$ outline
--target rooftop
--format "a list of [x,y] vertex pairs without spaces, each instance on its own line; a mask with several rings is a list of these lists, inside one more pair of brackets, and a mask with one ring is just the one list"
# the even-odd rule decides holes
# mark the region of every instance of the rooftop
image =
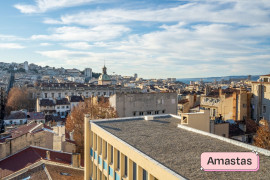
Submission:
[[[200,131],[190,128],[186,128],[183,126],[178,126],[180,119],[170,115],[164,116],[155,116],[155,119],[146,121],[143,117],[126,118],[98,121],[92,121],[92,122],[138,150],[142,152],[178,174],[189,179],[265,179],[269,178],[270,174],[269,168],[270,164],[270,157],[265,155],[260,154],[260,169],[256,172],[207,172],[200,170],[201,166],[201,154],[204,152],[250,152],[253,150],[242,147],[243,143],[231,140],[235,144],[227,142],[225,138],[208,133],[203,133]],[[270,151],[266,152],[270,155]]]
[[71,154],[69,153],[60,152],[38,147],[31,146],[27,148],[26,148],[21,151],[16,153],[1,160],[0,161],[0,178],[7,176],[13,173],[31,165],[43,159],[44,161],[46,158],[46,151],[50,151],[50,161],[56,162],[69,165],[70,163],[71,165]]

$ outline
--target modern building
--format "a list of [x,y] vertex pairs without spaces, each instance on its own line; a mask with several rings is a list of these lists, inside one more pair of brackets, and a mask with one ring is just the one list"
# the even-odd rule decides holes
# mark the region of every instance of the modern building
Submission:
[[90,68],[85,68],[84,75],[86,77],[91,79],[92,77],[92,69]]
[[118,117],[125,117],[140,116],[145,115],[166,114],[177,114],[177,93],[132,93],[128,94],[124,93],[117,93],[109,98],[110,105],[117,111]]
[[252,89],[251,91],[253,95],[252,100],[252,119],[256,120],[258,122],[262,119],[264,119],[270,121],[270,74],[268,75],[260,76],[260,80],[259,78],[258,82],[252,82]]
[[[85,169],[85,180],[94,179],[106,179],[125,180],[129,179],[144,180],[169,179],[167,180],[182,179],[269,179],[270,151],[212,134],[181,125],[179,117],[174,115],[140,116],[141,117],[122,118],[99,120],[90,120],[90,116],[86,115],[85,120],[85,157],[84,161]],[[260,169],[256,172],[221,172],[210,172],[201,170],[201,154],[204,152],[250,152],[254,150],[259,153],[260,163]]]
[[25,61],[24,63],[24,67],[25,71],[28,71],[29,69],[28,65],[28,61]]
[[104,64],[104,67],[102,69],[102,74],[99,76],[98,81],[98,85],[111,85],[112,83],[111,79],[108,75],[107,73],[107,69]]

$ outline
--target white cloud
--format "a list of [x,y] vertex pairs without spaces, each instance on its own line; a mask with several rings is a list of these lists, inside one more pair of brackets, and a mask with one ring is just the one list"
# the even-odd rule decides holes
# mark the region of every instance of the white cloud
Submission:
[[45,12],[49,10],[61,8],[68,7],[76,6],[88,3],[95,1],[96,0],[35,0],[35,4],[34,5],[24,4],[17,4],[13,6],[18,9],[22,13],[28,13],[26,14],[35,13],[41,13]]
[[136,9],[132,10],[118,9],[114,9],[89,11],[81,12],[77,14],[66,15],[62,16],[59,20],[53,19],[46,19],[43,23],[54,24],[67,24],[92,25],[114,23],[123,23],[133,21],[158,22],[195,22],[203,22],[226,23],[250,24],[268,23],[270,20],[269,13],[265,10],[265,6],[270,4],[265,2],[266,5],[262,4],[264,0],[252,1],[239,1],[235,0],[233,1],[205,1],[196,1],[182,5],[179,5],[175,7],[156,9]]
[[54,30],[53,34],[49,35],[33,35],[31,38],[35,40],[39,39],[39,40],[66,41],[89,41],[87,42],[94,41],[100,41],[113,39],[120,36],[124,33],[129,31],[129,28],[126,27],[121,25],[101,25],[91,28],[70,27],[66,26],[62,27],[54,29]]
[[51,46],[53,44],[49,43],[40,43],[40,46]]
[[8,35],[0,34],[0,40],[3,41],[11,41],[24,40],[24,38],[19,37],[12,35]]
[[15,43],[0,43],[0,49],[21,49],[25,48],[25,47],[19,44]]
[[93,46],[89,45],[89,43],[85,42],[75,42],[73,43],[68,43],[62,44],[62,46],[74,49],[78,49],[85,50],[89,49]]

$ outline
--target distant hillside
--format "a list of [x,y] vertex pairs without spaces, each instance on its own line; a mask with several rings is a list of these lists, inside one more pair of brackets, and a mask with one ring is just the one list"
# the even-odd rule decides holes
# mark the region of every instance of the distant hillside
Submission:
[[[199,78],[187,78],[177,79],[177,81],[180,81],[184,83],[189,84],[191,80],[192,81],[200,81],[202,78],[203,82],[213,82],[214,80],[218,81],[225,80],[233,79],[231,80],[236,79],[246,79],[248,78],[247,74],[246,76],[231,76],[215,77]],[[257,78],[258,80],[260,75],[252,75],[251,78],[252,81],[257,81]]]

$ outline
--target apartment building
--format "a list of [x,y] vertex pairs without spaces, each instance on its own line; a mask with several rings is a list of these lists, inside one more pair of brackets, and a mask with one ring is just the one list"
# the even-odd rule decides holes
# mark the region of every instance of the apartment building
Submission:
[[118,117],[123,117],[140,116],[145,115],[166,114],[175,114],[176,116],[177,110],[177,93],[132,93],[128,94],[124,93],[117,93],[109,98],[110,105],[117,111],[118,115]]
[[210,115],[213,120],[220,117],[220,115],[222,116],[222,120],[231,120],[238,121],[245,120],[250,117],[250,111],[251,93],[250,93],[243,89],[237,90],[239,89],[219,89],[214,91],[213,91],[207,95],[201,97],[201,102],[200,107],[204,109],[209,109],[210,111]]
[[[103,179],[110,180],[126,180],[130,179],[137,180],[151,180],[202,179],[268,179],[270,175],[269,169],[270,161],[270,151],[212,134],[181,125],[179,116],[171,115],[140,116],[138,117],[109,119],[101,120],[90,120],[90,115],[85,115],[85,153],[84,158],[85,172],[84,179],[89,180]],[[202,152],[249,152],[253,150],[257,151],[260,156],[260,170],[256,172],[209,172],[201,170],[201,163],[200,161]]]
[[252,91],[251,91],[253,95],[252,100],[252,119],[258,121],[262,119],[266,119],[266,120],[270,121],[270,74],[268,75],[260,76],[258,82],[252,82]]

